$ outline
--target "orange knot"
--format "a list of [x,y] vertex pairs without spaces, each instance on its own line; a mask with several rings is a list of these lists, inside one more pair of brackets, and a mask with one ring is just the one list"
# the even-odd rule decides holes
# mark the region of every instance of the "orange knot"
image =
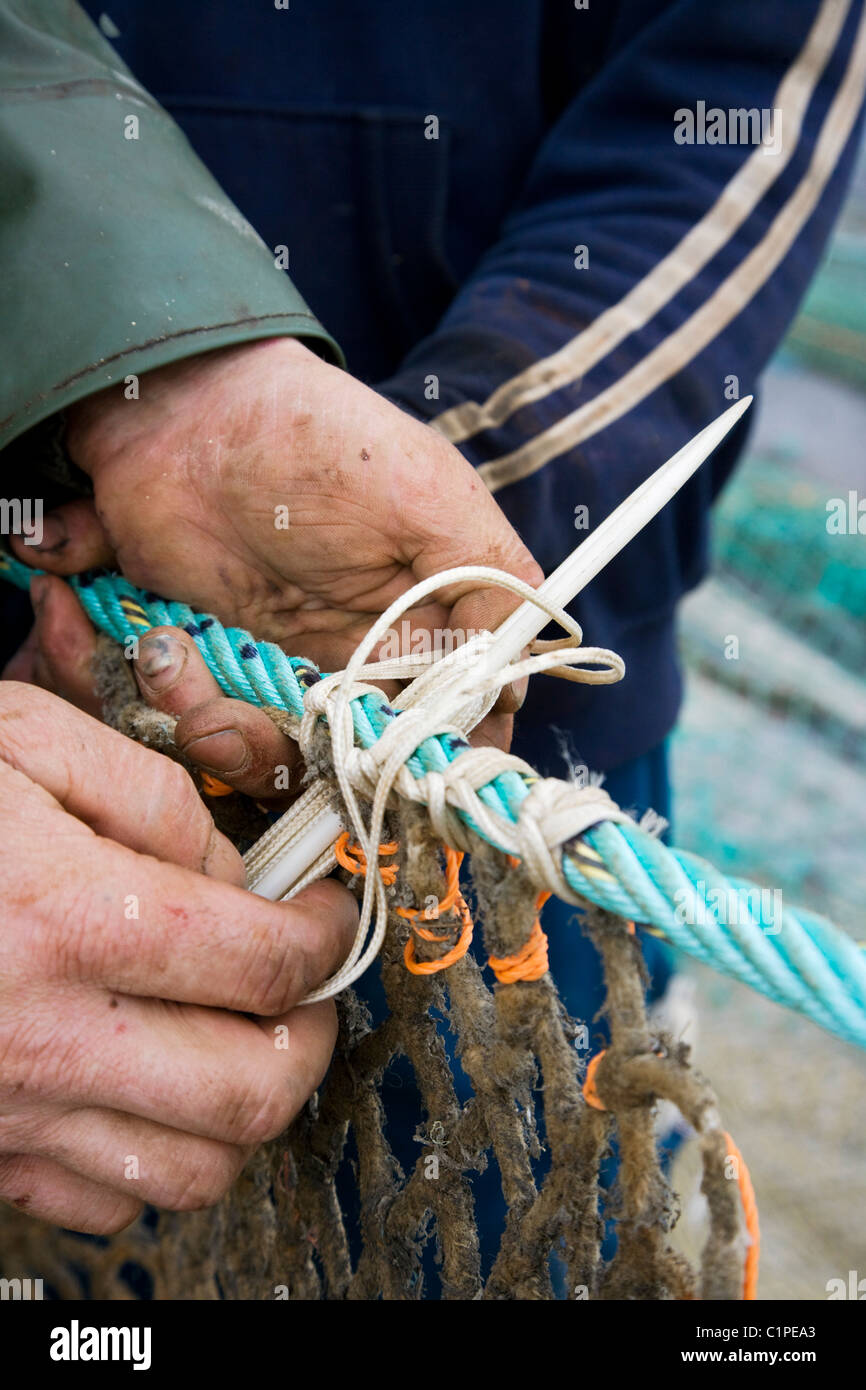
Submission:
[[602,1050],[591,1058],[588,1064],[582,1088],[582,1093],[587,1104],[598,1110],[605,1111],[606,1107],[599,1098],[595,1082],[595,1076],[598,1066],[605,1054],[606,1050]]
[[[334,846],[335,857],[341,866],[352,873],[367,876],[367,862],[365,854],[359,846],[349,843],[349,831],[344,831],[339,837]],[[395,883],[398,872],[398,865],[379,865],[379,870],[384,886],[391,886]],[[378,845],[378,856],[394,855],[398,849],[398,841]]]
[[[415,958],[414,947],[414,937],[410,936],[404,948],[404,962],[409,972],[418,975],[430,975],[445,969],[457,962],[467,953],[473,937],[473,922],[468,906],[461,896],[455,906],[459,917],[461,929],[458,939],[454,946],[441,957],[430,961],[419,961]],[[442,941],[445,937],[436,935],[416,926],[415,931],[427,940]]]
[[[607,1050],[603,1049],[592,1057],[588,1063],[582,1090],[585,1101],[594,1108],[604,1111],[608,1108],[601,1101],[596,1088],[595,1077],[598,1066]],[[666,1055],[663,1049],[654,1050],[654,1056],[662,1057]],[[627,924],[633,928],[633,924]]]
[[748,1168],[739,1150],[729,1134],[723,1131],[723,1137],[727,1146],[727,1157],[735,1160],[737,1168],[737,1179],[749,1242],[745,1259],[743,1289],[743,1300],[748,1301],[756,1300],[760,1255],[760,1229],[756,1197]]
[[[459,870],[464,857],[463,852],[458,852],[444,845],[445,861],[446,894],[433,908],[413,909],[398,907],[396,910],[399,915],[415,923],[419,920],[438,920],[440,914],[447,912],[456,907],[458,902],[463,903],[459,887]],[[417,932],[428,940],[447,939],[438,937],[422,928],[416,927]]]
[[200,773],[203,789],[206,795],[210,797],[221,797],[233,794],[235,789],[209,774],[204,772]]
[[421,921],[438,921],[441,915],[451,912],[456,914],[460,925],[460,934],[454,946],[439,958],[429,961],[418,961],[415,956],[414,937],[410,936],[404,949],[404,962],[409,972],[418,975],[428,975],[437,973],[455,963],[467,953],[473,937],[473,924],[470,911],[459,889],[459,871],[464,855],[445,845],[445,862],[446,894],[434,907],[421,909],[396,908],[397,913],[411,922],[414,933],[425,941],[441,943],[448,940],[453,933],[449,929],[440,934],[420,925]]
[[523,981],[530,982],[540,979],[548,970],[548,938],[541,927],[539,914],[541,909],[552,894],[546,891],[539,893],[536,903],[536,915],[529,938],[519,950],[511,955],[503,957],[489,956],[488,962],[499,983],[508,984]]

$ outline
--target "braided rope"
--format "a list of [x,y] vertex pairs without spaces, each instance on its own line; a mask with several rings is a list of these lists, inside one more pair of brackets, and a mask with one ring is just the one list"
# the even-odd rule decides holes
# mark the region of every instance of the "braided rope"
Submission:
[[[214,618],[137,588],[119,575],[92,571],[69,580],[93,624],[123,644],[153,626],[176,625],[190,635],[225,694],[255,704],[286,709],[306,735],[327,713],[348,709],[356,759],[351,771],[358,785],[380,787],[381,764],[365,760],[387,732],[391,763],[401,757],[387,784],[427,805],[437,832],[458,848],[469,847],[473,833],[509,853],[519,852],[532,879],[578,905],[588,902],[656,929],[674,946],[803,1015],[846,1040],[866,1048],[866,955],[854,941],[816,913],[785,908],[779,921],[755,883],[727,878],[698,856],[670,849],[624,816],[600,790],[592,789],[579,834],[575,828],[575,788],[552,779],[541,780],[524,762],[490,750],[473,750],[455,729],[412,742],[413,710],[395,711],[380,691],[370,687],[348,699],[341,677],[324,678],[309,660],[287,657],[275,643],[257,642],[243,629],[226,629]],[[609,669],[579,674],[577,678],[603,681],[618,678],[613,654],[586,648],[582,659]],[[25,590],[36,572],[5,553],[0,555],[0,575]],[[512,665],[505,674],[510,681],[525,670],[552,669],[562,652]],[[553,855],[546,830],[570,820],[571,828]],[[352,664],[370,678],[392,673],[387,663],[361,667],[361,647]],[[371,892],[385,893],[377,874],[366,880]],[[337,680],[343,701],[326,698]],[[572,645],[581,638],[571,622]]]

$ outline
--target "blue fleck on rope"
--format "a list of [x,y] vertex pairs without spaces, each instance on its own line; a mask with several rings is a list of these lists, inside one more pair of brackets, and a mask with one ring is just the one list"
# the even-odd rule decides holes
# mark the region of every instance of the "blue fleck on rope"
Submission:
[[[655,930],[677,948],[803,1015],[833,1034],[866,1049],[866,954],[851,938],[818,915],[803,909],[784,909],[778,921],[757,884],[726,877],[698,856],[669,848],[636,825],[604,822],[562,847],[563,876],[579,897]],[[173,625],[189,633],[224,693],[252,704],[282,707],[300,719],[304,712],[304,692],[322,677],[311,661],[287,656],[275,643],[259,642],[242,629],[224,628],[217,619],[133,586],[120,575],[94,570],[69,579],[93,625],[123,644],[153,626]],[[533,779],[509,769],[478,790],[479,799],[506,821],[517,822],[520,803],[530,792]],[[366,693],[351,701],[356,744],[370,748],[398,714],[380,693]],[[447,733],[426,739],[406,762],[416,779],[453,763],[469,747],[465,739]],[[26,590],[36,571],[0,551],[0,576]]]

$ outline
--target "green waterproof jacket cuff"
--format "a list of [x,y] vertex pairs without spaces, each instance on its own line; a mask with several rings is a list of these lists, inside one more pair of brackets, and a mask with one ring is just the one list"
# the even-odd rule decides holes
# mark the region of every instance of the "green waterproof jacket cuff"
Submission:
[[89,394],[169,362],[223,346],[278,335],[298,336],[333,361],[343,362],[339,348],[314,317],[270,250],[209,175],[176,125],[135,80],[79,7],[42,0],[0,0],[0,262],[5,267],[0,292],[0,448],[44,419]]

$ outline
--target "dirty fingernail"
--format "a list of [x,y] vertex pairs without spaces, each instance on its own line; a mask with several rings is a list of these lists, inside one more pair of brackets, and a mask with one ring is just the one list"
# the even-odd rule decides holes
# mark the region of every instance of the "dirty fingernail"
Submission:
[[182,751],[197,762],[219,772],[232,773],[239,772],[247,762],[249,755],[248,744],[239,730],[229,729],[207,735],[197,737],[182,746]]
[[139,644],[138,655],[134,662],[135,670],[140,682],[146,689],[154,691],[164,691],[177,679],[186,661],[187,653],[185,647],[175,638],[163,635],[144,637]]
[[33,544],[32,549],[37,553],[50,552],[62,549],[68,541],[68,534],[65,524],[57,516],[50,514],[43,519],[41,531],[41,537],[38,544]]

